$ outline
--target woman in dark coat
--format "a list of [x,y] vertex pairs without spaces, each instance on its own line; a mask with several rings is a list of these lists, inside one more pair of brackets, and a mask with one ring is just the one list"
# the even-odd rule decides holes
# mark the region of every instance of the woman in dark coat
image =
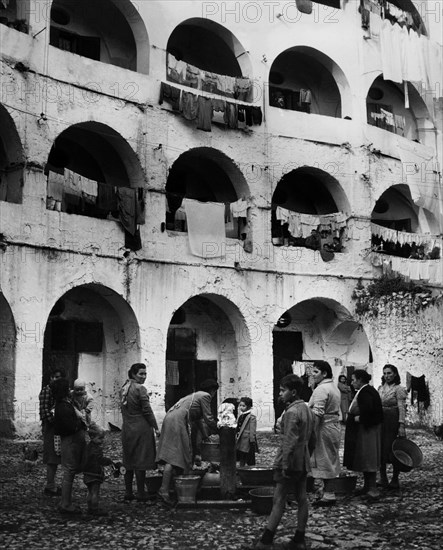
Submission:
[[218,388],[217,381],[209,379],[201,383],[201,390],[184,397],[169,409],[163,421],[157,454],[157,462],[165,464],[162,483],[158,494],[163,502],[170,504],[169,490],[175,468],[186,473],[191,469],[193,456],[192,441],[192,431],[198,427],[204,437],[217,432],[217,423],[211,412],[211,400]]
[[362,369],[356,369],[352,375],[352,384],[357,393],[349,408],[345,435],[344,466],[351,470],[364,473],[364,487],[355,493],[360,495],[365,494],[370,499],[375,499],[380,496],[376,486],[376,476],[381,463],[381,430],[383,419],[383,411],[380,397],[376,389],[369,385],[372,376]]
[[154,434],[159,435],[157,423],[153,412],[151,408],[146,387],[143,385],[146,379],[146,366],[142,363],[134,363],[128,371],[128,378],[121,390],[121,407],[123,423],[122,428],[122,434],[123,464],[126,469],[125,478],[125,500],[133,500],[133,479],[135,471],[137,490],[136,500],[141,501],[147,501],[148,497],[145,491],[145,484],[146,470],[155,469],[155,438]]

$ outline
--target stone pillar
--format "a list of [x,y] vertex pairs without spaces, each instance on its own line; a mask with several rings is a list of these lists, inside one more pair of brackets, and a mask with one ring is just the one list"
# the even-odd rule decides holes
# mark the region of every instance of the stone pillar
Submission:
[[220,445],[220,493],[222,499],[231,499],[234,497],[236,490],[236,463],[235,440],[235,428],[223,427],[219,429]]

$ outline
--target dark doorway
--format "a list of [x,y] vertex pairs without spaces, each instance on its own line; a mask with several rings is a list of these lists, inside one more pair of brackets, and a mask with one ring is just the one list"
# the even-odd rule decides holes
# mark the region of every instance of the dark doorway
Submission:
[[303,346],[302,332],[286,331],[278,331],[274,330],[273,335],[273,388],[275,420],[280,417],[284,410],[284,406],[279,401],[279,385],[280,381],[285,375],[293,373],[292,362],[302,360]]
[[[201,382],[209,378],[217,379],[217,374],[218,362],[215,360],[200,360],[196,359],[197,349],[196,341],[197,337],[195,329],[186,327],[181,327],[177,328],[170,328],[168,332],[166,361],[165,411],[167,410],[181,398],[195,391],[199,390]],[[213,398],[212,403],[213,414],[217,415],[217,399]]]

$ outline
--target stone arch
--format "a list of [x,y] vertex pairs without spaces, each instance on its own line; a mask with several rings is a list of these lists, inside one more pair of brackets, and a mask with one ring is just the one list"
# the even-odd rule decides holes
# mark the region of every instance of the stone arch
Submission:
[[140,361],[140,328],[132,308],[121,295],[106,286],[96,283],[87,283],[72,288],[64,293],[54,304],[49,314],[44,333],[43,364],[42,369],[43,386],[47,383],[48,374],[53,365],[65,367],[70,384],[78,376],[88,383],[88,391],[93,394],[95,401],[95,420],[104,425],[108,422],[118,426],[120,422],[120,411],[118,397],[118,392],[127,375],[127,371],[131,364]]
[[[128,142],[114,129],[103,123],[90,121],[76,124],[69,127],[56,137],[50,151],[44,173],[48,176],[48,208],[51,209],[50,198],[61,203],[59,210],[96,217],[105,217],[116,208],[116,196],[114,188],[118,187],[129,188],[144,188],[146,179],[143,169],[136,154]],[[83,193],[91,197],[87,211],[83,202],[78,207],[79,199]]]
[[[340,241],[346,224],[341,213],[351,212],[350,203],[339,181],[328,172],[312,166],[303,166],[285,173],[275,188],[271,201],[271,225],[272,237],[274,244],[282,244],[281,240],[287,239],[297,246],[304,246],[306,235],[302,234],[301,228],[293,228],[291,224],[283,219],[281,212],[286,211],[289,217],[291,212],[303,215],[308,215],[313,219],[317,219],[321,216],[336,214],[335,219],[342,224],[335,234],[331,233],[328,237],[332,241],[333,236],[339,237]],[[318,230],[319,222],[311,227]],[[331,163],[331,171],[338,168]],[[300,215],[300,221],[299,226],[303,220]]]
[[216,22],[203,18],[191,18],[181,22],[172,32],[167,43],[167,51],[173,55],[179,60],[184,61],[201,69],[218,74],[236,77],[252,77],[252,64],[248,52],[232,32]]
[[146,27],[136,7],[128,0],[96,0],[92,2],[81,0],[74,2],[70,0],[53,0],[51,7],[51,34],[50,41],[51,45],[100,61],[144,74],[149,74],[149,39]]
[[14,430],[15,411],[14,410],[15,384],[15,359],[16,337],[16,327],[12,311],[4,295],[0,292],[0,328],[1,334],[0,357],[0,435],[7,436],[11,436]]
[[[407,83],[409,107],[405,108],[405,94],[403,85],[389,80],[384,80],[382,72],[369,85],[366,97],[367,119],[368,124],[377,126],[397,134],[410,140],[418,140],[425,145],[435,149],[435,139],[436,131],[431,114],[426,104],[415,85],[411,81]],[[386,123],[386,116],[383,120],[382,116],[385,111],[404,118],[404,128]]]
[[25,158],[21,141],[14,121],[5,107],[0,104],[0,199],[7,202],[18,203],[22,203],[23,170]]
[[234,302],[222,295],[213,293],[203,293],[189,298],[178,307],[172,316],[168,330],[166,353],[166,388],[165,403],[166,409],[183,396],[197,389],[201,381],[206,378],[215,378],[219,381],[220,387],[218,398],[220,402],[227,397],[237,396],[244,391],[250,392],[250,360],[251,338],[248,326],[240,310]]
[[[406,184],[398,184],[391,186],[382,193],[376,202],[371,213],[371,221],[378,228],[373,226],[372,237],[372,245],[378,248],[382,247],[383,251],[390,254],[407,258],[416,252],[416,246],[425,246],[427,252],[431,252],[431,245],[426,246],[427,242],[433,241],[431,235],[437,235],[441,232],[439,220],[433,212],[416,204],[413,200],[410,187]],[[395,231],[395,240],[388,238],[391,233],[382,236],[383,228]],[[417,234],[417,239],[413,240],[410,234]],[[398,238],[403,233],[403,238]],[[429,235],[428,239],[425,234]]]
[[[246,179],[238,166],[224,153],[216,149],[208,147],[197,147],[182,153],[175,161],[169,171],[166,186],[166,193],[169,211],[166,216],[168,229],[184,230],[177,222],[183,198],[224,203],[233,203],[240,199],[249,197],[250,192]],[[232,235],[227,232],[227,236],[238,237],[241,227],[236,225],[232,230]]]
[[[270,69],[269,78],[269,105],[287,109],[304,111],[316,114],[341,118],[352,117],[352,95],[348,80],[339,65],[331,58],[319,50],[308,46],[298,45],[281,52],[274,60]],[[309,100],[310,106],[304,105],[298,94],[301,89],[308,90],[312,93]]]
[[[277,419],[282,411],[278,403],[278,383],[282,376],[293,372],[293,364],[295,360],[297,368],[295,374],[304,375],[306,366],[302,363],[318,359],[323,359],[328,361],[332,367],[335,379],[343,372],[348,373],[345,368],[354,366],[369,367],[372,356],[369,341],[361,324],[351,313],[348,309],[332,298],[317,296],[299,302],[288,309],[281,315],[274,326],[273,336],[274,376],[274,406]],[[308,400],[310,394],[309,389],[303,397]]]

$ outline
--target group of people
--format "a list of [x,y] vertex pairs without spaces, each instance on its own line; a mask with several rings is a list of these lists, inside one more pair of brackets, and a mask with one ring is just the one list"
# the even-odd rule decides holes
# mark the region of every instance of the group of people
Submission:
[[[83,478],[88,490],[87,504],[89,513],[93,515],[102,515],[99,505],[100,486],[104,479],[103,467],[113,462],[103,456],[104,430],[92,420],[93,399],[86,391],[86,382],[79,379],[75,380],[72,391],[63,368],[56,368],[51,373],[49,383],[40,391],[39,399],[43,438],[43,461],[46,465],[46,483],[44,494],[50,496],[61,496],[59,510],[61,514],[78,514],[81,510],[72,504],[72,491],[75,475],[83,471]],[[55,480],[57,469],[61,463],[63,471],[61,488],[56,487]],[[87,432],[89,436],[89,442],[86,438]]]
[[[274,505],[265,530],[255,548],[270,548],[285,507],[288,492],[294,493],[298,505],[297,530],[287,548],[305,549],[304,536],[308,515],[306,484],[308,474],[314,478],[315,499],[313,506],[332,505],[336,495],[328,489],[328,480],[338,477],[341,469],[339,454],[341,435],[340,418],[346,422],[343,465],[350,470],[363,473],[364,485],[355,492],[370,501],[380,498],[379,485],[386,488],[399,488],[399,472],[393,464],[392,480],[388,481],[386,464],[392,463],[392,444],[395,438],[405,436],[406,391],[401,385],[397,368],[387,363],[383,370],[382,384],[377,390],[369,384],[371,377],[363,368],[352,372],[352,385],[356,395],[343,411],[342,391],[334,384],[330,363],[315,360],[312,373],[315,387],[308,403],[302,400],[303,380],[295,375],[286,375],[280,382],[280,398],[286,409],[277,425],[282,437],[274,466],[276,487],[274,494]],[[125,489],[124,500],[150,501],[146,488],[146,471],[162,465],[163,475],[158,497],[166,505],[172,504],[170,490],[174,475],[187,472],[202,459],[199,453],[201,440],[217,432],[217,421],[212,412],[211,402],[219,387],[215,380],[204,380],[199,390],[182,398],[167,411],[160,432],[144,383],[146,379],[146,364],[132,364],[120,393],[122,417],[122,442]],[[103,481],[103,466],[111,461],[103,457],[104,431],[91,420],[91,403],[82,380],[77,380],[72,391],[62,369],[52,372],[50,384],[44,387],[40,395],[40,408],[44,440],[44,461],[47,466],[47,482],[44,492],[48,495],[61,495],[60,512],[66,514],[79,513],[71,498],[74,476],[82,470],[88,490],[88,512],[100,515],[98,505],[100,485]],[[252,413],[252,399],[243,396],[239,401],[236,434],[237,459],[241,466],[255,464],[257,418]],[[61,463],[64,469],[61,491],[55,489],[56,466]],[[59,453],[56,446],[58,436],[61,441]],[[346,380],[340,377],[339,384],[346,386]],[[134,476],[136,483],[135,495],[133,489]],[[377,484],[377,470],[381,477]]]
[[[285,404],[286,408],[279,422],[279,430],[282,435],[279,452],[274,464],[276,488],[274,494],[273,507],[265,529],[254,548],[262,550],[272,547],[273,539],[283,513],[289,492],[294,494],[298,505],[296,530],[292,539],[280,546],[288,550],[304,550],[306,546],[304,537],[308,518],[308,502],[306,494],[306,482],[308,473],[313,477],[316,496],[315,505],[332,505],[335,501],[335,495],[327,488],[327,480],[338,477],[340,470],[339,448],[341,436],[340,419],[341,393],[332,378],[332,369],[326,361],[314,361],[313,374],[315,388],[307,404],[300,397],[303,386],[302,380],[297,375],[288,375],[280,381],[280,398]],[[377,470],[380,474],[379,486],[386,488],[399,489],[399,472],[392,455],[392,443],[398,437],[405,437],[406,391],[401,385],[398,370],[394,365],[386,364],[383,370],[382,384],[377,390],[369,384],[372,376],[363,369],[356,369],[352,374],[352,385],[356,393],[343,416],[346,422],[343,465],[350,470],[363,473],[364,485],[353,494],[364,498],[371,503],[381,497],[377,484]],[[390,483],[387,476],[387,466],[393,462],[393,473]]]

